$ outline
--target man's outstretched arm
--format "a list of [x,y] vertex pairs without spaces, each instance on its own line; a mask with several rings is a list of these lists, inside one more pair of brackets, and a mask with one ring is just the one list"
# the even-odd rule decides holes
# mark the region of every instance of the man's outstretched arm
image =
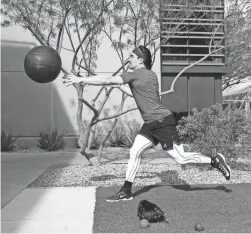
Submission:
[[83,83],[91,85],[119,85],[124,84],[124,82],[121,76],[119,76],[99,75],[87,77],[78,77],[71,73],[70,75],[65,76],[65,82],[63,82],[68,84],[68,85],[76,83]]
[[132,97],[133,97],[130,87],[129,87],[126,85],[122,85],[117,88],[119,89],[123,92],[124,92],[128,95]]

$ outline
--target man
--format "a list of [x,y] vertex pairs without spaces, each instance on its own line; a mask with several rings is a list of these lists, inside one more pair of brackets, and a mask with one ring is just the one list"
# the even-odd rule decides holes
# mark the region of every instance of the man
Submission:
[[[116,76],[99,75],[91,77],[78,77],[72,74],[65,77],[69,80],[66,83],[70,84],[83,82],[84,83],[94,85],[118,85],[129,84],[131,91],[142,117],[145,122],[136,137],[133,145],[130,150],[130,156],[127,168],[125,181],[120,191],[106,199],[106,201],[111,202],[123,200],[129,200],[133,199],[132,190],[132,185],[135,177],[140,165],[140,161],[142,153],[149,148],[160,143],[163,149],[171,156],[173,160],[180,164],[194,163],[209,164],[213,167],[218,169],[225,177],[229,181],[231,174],[231,168],[226,164],[225,157],[219,153],[214,157],[205,156],[198,153],[184,152],[183,144],[181,144],[176,128],[176,122],[174,116],[168,109],[164,107],[160,100],[158,80],[156,74],[151,69],[152,60],[150,51],[144,46],[139,46],[134,49],[130,55],[129,62],[129,68],[134,72],[126,72]],[[124,89],[124,91],[130,94],[129,92]]]

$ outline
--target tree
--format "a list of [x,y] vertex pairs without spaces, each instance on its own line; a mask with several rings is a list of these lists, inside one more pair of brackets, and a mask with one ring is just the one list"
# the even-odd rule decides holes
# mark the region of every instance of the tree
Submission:
[[222,89],[224,90],[229,87],[242,82],[242,80],[251,75],[251,67],[250,63],[251,57],[251,2],[247,0],[240,1],[232,0],[229,4],[227,11],[228,11],[228,17],[226,17],[226,64],[230,67],[229,71],[223,79],[223,85]]
[[[103,0],[93,1],[89,0],[85,1],[65,0],[61,0],[57,1],[53,0],[24,0],[20,1],[16,0],[8,1],[3,0],[1,12],[4,18],[1,24],[3,27],[7,27],[14,23],[20,25],[31,32],[31,33],[41,44],[55,48],[59,54],[63,48],[73,53],[72,70],[75,74],[84,69],[88,75],[93,74],[96,66],[95,62],[97,58],[96,53],[99,46],[98,39],[104,22],[104,18],[108,7],[114,0],[107,1]],[[104,87],[97,94],[91,103],[86,102],[83,96],[83,91],[86,85],[74,85],[78,94],[78,101],[77,120],[80,134],[79,143],[81,146],[81,153],[85,155],[85,150],[87,145],[91,127],[100,121],[98,118],[112,90]],[[86,127],[83,122],[82,118],[83,106],[83,102],[92,110],[94,114],[90,124]],[[107,93],[100,107],[96,108],[95,103],[103,90]],[[64,43],[67,37],[71,44],[71,49],[65,47]],[[63,73],[67,73],[66,69],[62,68]]]

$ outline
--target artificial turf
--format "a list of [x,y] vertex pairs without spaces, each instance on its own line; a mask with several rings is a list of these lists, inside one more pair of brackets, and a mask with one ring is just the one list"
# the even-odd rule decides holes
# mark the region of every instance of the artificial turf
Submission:
[[[96,233],[175,233],[195,233],[194,226],[197,222],[204,226],[204,233],[218,233],[222,232],[233,233],[251,233],[251,184],[239,184],[217,185],[157,185],[142,187],[133,187],[134,199],[131,201],[123,201],[111,203],[106,202],[105,198],[118,191],[120,187],[98,187],[96,194],[96,203],[94,217],[93,232]],[[152,224],[147,228],[141,228],[139,224],[139,219],[137,215],[137,210],[139,202],[144,199],[148,200],[158,205],[165,213],[168,223],[156,223]]]

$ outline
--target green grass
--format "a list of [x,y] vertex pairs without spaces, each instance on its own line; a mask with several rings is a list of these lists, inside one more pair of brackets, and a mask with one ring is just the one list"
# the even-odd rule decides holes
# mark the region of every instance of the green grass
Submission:
[[[96,195],[97,200],[95,208],[93,232],[96,233],[183,233],[195,233],[194,226],[197,222],[203,225],[206,233],[233,232],[251,233],[251,201],[249,197],[251,193],[251,184],[240,184],[236,185],[170,185],[138,187],[133,188],[135,198],[131,201],[109,203],[105,201],[105,197],[109,196],[118,191],[119,187],[98,187]],[[139,203],[142,199],[148,200],[158,205],[165,213],[168,223],[157,223],[151,224],[149,228],[142,229],[139,225],[139,219],[137,215],[137,210]]]

